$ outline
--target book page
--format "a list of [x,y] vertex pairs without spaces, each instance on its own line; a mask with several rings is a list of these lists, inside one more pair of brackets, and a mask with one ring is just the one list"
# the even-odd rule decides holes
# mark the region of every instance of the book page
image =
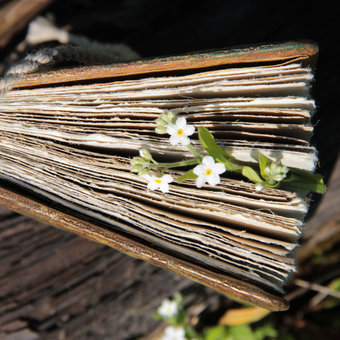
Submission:
[[[313,131],[310,120],[315,108],[314,101],[309,98],[310,83],[313,78],[311,69],[295,64],[233,68],[200,72],[177,76],[155,76],[130,80],[120,80],[108,82],[15,90],[0,98],[0,178],[24,187],[33,193],[102,222],[119,232],[128,234],[172,254],[185,258],[191,258],[193,262],[258,283],[280,292],[289,275],[295,270],[294,253],[308,206],[305,197],[289,191],[267,188],[259,192],[253,184],[239,178],[224,176],[217,187],[206,185],[199,190],[191,180],[182,184],[172,183],[168,194],[147,190],[145,179],[131,172],[130,159],[146,146],[155,157],[164,160],[188,159],[191,155],[185,146],[171,146],[166,137],[155,134],[155,120],[166,110],[171,110],[196,127],[206,127],[214,135],[219,146],[232,154],[235,159],[245,164],[255,164],[259,153],[280,160],[283,165],[313,171],[317,159],[316,152],[310,141]],[[192,145],[204,153],[196,132],[192,137]],[[172,170],[172,176],[182,175],[183,171]]]

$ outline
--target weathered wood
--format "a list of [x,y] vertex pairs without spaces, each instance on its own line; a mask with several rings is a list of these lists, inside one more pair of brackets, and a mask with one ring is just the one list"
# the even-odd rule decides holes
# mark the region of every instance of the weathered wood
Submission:
[[50,4],[52,0],[13,0],[0,8],[0,48],[6,46],[13,36],[21,30],[41,11],[49,4]]
[[144,262],[129,257],[102,245],[82,239],[70,233],[64,232],[1,208],[0,217],[0,339],[6,340],[17,339],[31,340],[36,339],[122,339],[147,333],[155,327],[156,322],[152,317],[153,312],[164,298],[185,287],[198,287],[194,283]]
[[304,243],[298,250],[298,261],[300,262],[317,253],[320,253],[340,240],[340,213],[339,209],[340,205],[340,197],[339,193],[340,189],[340,155],[339,155],[328,184],[328,188],[326,193],[323,197],[314,214],[305,225],[304,236]]

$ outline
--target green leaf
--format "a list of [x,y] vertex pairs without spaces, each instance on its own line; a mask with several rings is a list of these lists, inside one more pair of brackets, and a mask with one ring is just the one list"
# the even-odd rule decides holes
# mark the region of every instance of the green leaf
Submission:
[[284,333],[280,332],[279,339],[282,340],[296,340],[296,339],[293,335],[288,333]]
[[184,328],[185,332],[185,339],[192,340],[202,340],[202,336],[199,335],[191,325],[183,321],[181,324]]
[[186,180],[193,180],[197,178],[197,174],[196,176],[193,172],[193,169],[191,169],[189,170],[182,175],[177,178],[177,182],[180,183]]
[[173,295],[173,298],[176,302],[178,306],[178,308],[183,308],[184,300],[183,295],[181,293],[177,292]]
[[242,172],[242,169],[243,167],[232,162],[228,160],[223,161],[225,162],[220,162],[224,164],[227,170],[240,173]]
[[336,291],[340,291],[340,277],[337,278],[332,280],[330,284],[328,285],[328,289],[329,288]]
[[258,156],[259,165],[260,169],[261,176],[265,179],[269,179],[266,177],[268,177],[265,171],[265,168],[268,167],[271,162],[271,160],[267,157],[264,155],[260,153]]
[[225,154],[222,149],[218,147],[213,136],[206,127],[199,127],[198,130],[199,138],[202,145],[205,149],[209,155],[210,155],[217,161],[223,163],[226,159]]
[[156,311],[154,312],[153,313],[153,318],[156,320],[162,319],[162,318],[158,312]]
[[167,132],[167,128],[165,127],[158,126],[160,127],[156,127],[155,132],[158,134],[166,134]]
[[215,160],[216,161],[224,164],[225,165],[227,170],[236,172],[240,172],[242,171],[242,167],[234,163],[229,160],[231,158],[230,154],[225,151],[219,147],[216,143],[214,138],[207,128],[203,127],[199,127],[198,129],[198,133],[200,141],[202,145],[210,156],[212,156]]
[[180,325],[182,324],[182,320],[179,315],[178,313],[177,315],[173,316],[170,318],[164,318],[163,316],[163,320],[167,322],[168,324],[176,326],[176,325]]
[[183,324],[183,323],[185,319],[184,300],[182,293],[176,292],[173,297],[173,299],[177,304],[178,312],[176,316],[176,324]]
[[315,174],[310,172],[297,169],[289,168],[289,172],[291,176],[281,182],[283,186],[288,187],[310,191],[320,193],[326,193],[326,187],[320,174]]
[[326,187],[324,184],[316,183],[307,183],[303,181],[293,180],[295,181],[290,182],[286,185],[283,186],[287,186],[295,189],[300,189],[304,190],[318,193],[322,194],[326,192]]
[[249,325],[243,324],[245,325],[241,325],[235,326],[230,327],[230,330],[233,340],[256,340],[256,339],[254,334]]
[[229,339],[231,340],[232,338],[229,333],[227,328],[223,326],[216,326],[211,328],[206,332],[204,340],[225,340]]
[[264,182],[259,175],[255,170],[248,166],[244,166],[242,169],[242,175],[249,179],[251,181],[255,183],[259,183],[259,184]]
[[276,339],[278,335],[278,333],[274,327],[270,324],[268,324],[270,323],[259,326],[254,332],[254,333],[256,340],[262,340],[266,338],[272,338]]

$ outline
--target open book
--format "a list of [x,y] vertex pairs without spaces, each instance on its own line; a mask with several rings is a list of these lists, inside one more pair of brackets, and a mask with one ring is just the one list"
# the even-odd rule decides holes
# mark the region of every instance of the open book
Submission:
[[[194,180],[171,184],[169,193],[147,190],[145,178],[131,171],[130,159],[142,148],[147,148],[155,158],[165,161],[187,159],[192,155],[184,145],[171,145],[166,137],[155,134],[155,120],[163,113],[170,110],[197,128],[206,127],[214,136],[219,147],[228,151],[238,163],[256,165],[259,153],[280,162],[285,166],[313,172],[317,160],[316,151],[310,144],[313,128],[310,121],[316,105],[309,95],[313,77],[310,58],[317,53],[317,47],[308,43],[288,43],[280,45],[271,45],[250,49],[245,48],[185,56],[133,62],[126,64],[69,69],[28,76],[22,80],[0,100],[0,175],[3,188],[1,202],[14,209],[44,220],[42,206],[61,213],[45,221],[115,247],[132,255],[162,266],[241,299],[273,309],[283,309],[287,306],[280,296],[290,275],[295,269],[294,251],[301,233],[304,217],[308,208],[305,191],[298,192],[276,188],[256,189],[256,185],[243,177],[224,173],[218,186],[206,184],[197,189]],[[191,136],[193,146],[199,150],[201,146],[196,133]],[[169,170],[173,176],[180,176],[185,170]],[[76,218],[77,222],[61,222],[66,218]],[[97,235],[110,232],[105,241]],[[120,244],[120,236],[127,242]]]

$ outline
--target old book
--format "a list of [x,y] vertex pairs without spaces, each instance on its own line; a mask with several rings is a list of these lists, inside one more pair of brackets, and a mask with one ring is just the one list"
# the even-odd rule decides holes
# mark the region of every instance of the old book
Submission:
[[[308,207],[307,191],[281,187],[258,189],[255,184],[238,174],[224,173],[218,186],[206,184],[198,189],[193,179],[180,183],[172,182],[168,193],[147,189],[146,179],[131,171],[131,160],[141,148],[147,148],[155,159],[170,162],[193,157],[184,145],[171,145],[167,137],[155,133],[156,119],[166,111],[182,117],[197,129],[204,127],[210,131],[220,148],[227,151],[238,164],[257,167],[260,154],[298,171],[313,172],[317,161],[316,150],[310,143],[313,130],[311,120],[316,104],[309,96],[313,77],[312,64],[318,49],[313,43],[294,43],[198,53],[184,56],[144,60],[121,64],[64,69],[29,75],[14,84],[13,89],[0,99],[0,174],[1,178],[0,203],[20,212],[110,246],[178,273],[244,301],[275,310],[285,309],[287,304],[282,297],[284,286],[295,267],[295,251]],[[191,137],[192,146],[205,154],[196,131]],[[174,177],[183,175],[187,168],[169,170]]]

